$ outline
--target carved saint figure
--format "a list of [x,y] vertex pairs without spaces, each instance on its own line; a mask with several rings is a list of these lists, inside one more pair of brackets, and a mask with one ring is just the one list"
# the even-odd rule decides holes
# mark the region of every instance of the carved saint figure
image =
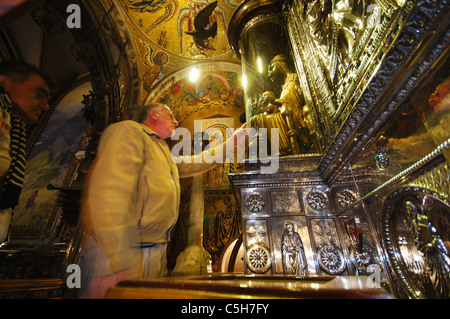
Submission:
[[426,214],[421,211],[412,201],[406,201],[405,204],[407,218],[411,220],[414,237],[414,243],[425,261],[425,270],[431,282],[438,297],[448,299],[450,296],[450,257],[446,246],[435,228]]
[[289,221],[284,224],[283,233],[281,242],[283,270],[284,274],[303,275],[308,275],[306,256],[305,256],[303,243],[298,233],[294,229],[294,224]]

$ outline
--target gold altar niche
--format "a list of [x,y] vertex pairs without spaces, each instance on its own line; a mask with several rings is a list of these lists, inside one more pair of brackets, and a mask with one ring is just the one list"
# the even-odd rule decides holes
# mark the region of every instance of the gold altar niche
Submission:
[[[229,41],[234,52],[241,59],[247,121],[251,128],[280,128],[279,152],[263,158],[250,146],[244,173],[229,175],[241,211],[243,235],[242,248],[244,273],[255,275],[363,275],[376,277],[377,283],[399,298],[448,298],[448,257],[449,169],[447,156],[450,135],[447,127],[433,128],[427,116],[436,113],[434,109],[423,107],[438,84],[448,77],[449,12],[446,3],[441,1],[307,1],[291,0],[287,1],[245,1],[236,9],[229,26]],[[293,72],[299,101],[294,107],[283,107],[282,91],[291,83],[281,76]],[[425,242],[434,243],[439,261],[433,265],[440,275],[425,270],[433,258],[425,256]],[[279,170],[268,175],[262,171],[275,160]],[[287,62],[284,71],[273,73],[276,62]],[[428,226],[408,227],[419,219],[428,221]],[[449,109],[444,108],[440,113],[445,119]],[[413,240],[420,237],[424,242],[419,243]],[[309,141],[310,148],[301,148]],[[430,230],[431,236],[423,237]]]

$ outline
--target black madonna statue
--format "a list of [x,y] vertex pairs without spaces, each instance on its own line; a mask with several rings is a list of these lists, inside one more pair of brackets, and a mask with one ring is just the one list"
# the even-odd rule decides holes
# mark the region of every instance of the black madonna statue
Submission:
[[315,151],[315,147],[311,133],[312,126],[305,118],[305,114],[302,113],[305,106],[304,100],[301,95],[298,75],[289,68],[287,57],[283,54],[279,54],[274,57],[269,64],[267,77],[275,86],[280,88],[280,92],[278,100],[280,104],[279,109],[285,120],[287,133],[291,146],[292,154],[303,154]]

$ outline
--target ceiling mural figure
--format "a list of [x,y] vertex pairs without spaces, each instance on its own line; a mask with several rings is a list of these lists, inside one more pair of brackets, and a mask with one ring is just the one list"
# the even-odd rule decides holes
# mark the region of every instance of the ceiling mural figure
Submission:
[[[235,59],[229,46],[227,33],[228,19],[232,14],[235,7],[228,2],[201,0],[158,0],[140,1],[127,0],[117,2],[124,10],[134,28],[134,32],[137,42],[144,42],[156,51],[163,50],[169,54],[169,59],[179,67],[197,60],[224,58]],[[146,45],[141,45],[140,50],[143,56]],[[160,44],[162,35],[166,40]]]
[[180,124],[187,118],[193,114],[205,108],[223,106],[223,105],[241,108],[243,104],[243,93],[235,73],[231,72],[217,72],[205,75],[196,85],[191,85],[188,80],[182,79],[175,83],[159,95],[155,102],[165,103],[170,106],[175,116],[178,120]]
[[157,26],[166,22],[171,19],[174,15],[178,8],[178,3],[174,0],[160,0],[140,1],[136,2],[132,0],[126,0],[125,5],[130,9],[138,11],[142,13],[146,12],[150,13],[154,13],[164,8],[164,13],[156,18],[156,19],[150,26],[146,28],[145,32],[147,33]]
[[208,50],[216,50],[215,46],[213,46],[211,39],[215,39],[218,32],[218,21],[220,22],[220,26],[226,33],[226,19],[223,10],[219,7],[217,1],[210,3],[190,1],[188,8],[181,8],[178,18],[177,25],[181,53],[184,52],[183,44],[184,34],[192,35],[192,41],[186,50],[191,56],[195,56],[199,55],[208,56]]
[[216,1],[207,5],[202,9],[198,12],[194,19],[194,30],[191,24],[187,25],[190,30],[184,32],[193,36],[193,40],[197,47],[204,49],[215,50],[215,49],[211,44],[209,40],[211,38],[215,38],[217,34],[217,21],[212,21],[212,15],[214,11],[217,6],[217,1]]

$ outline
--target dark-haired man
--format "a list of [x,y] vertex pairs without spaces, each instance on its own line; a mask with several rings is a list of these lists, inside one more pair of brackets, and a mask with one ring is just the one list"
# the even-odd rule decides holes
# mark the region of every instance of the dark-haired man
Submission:
[[50,81],[44,73],[34,66],[27,63],[16,61],[5,61],[0,63],[0,187],[0,244],[6,240],[11,220],[12,208],[17,204],[22,188],[26,155],[26,124],[37,123],[41,114],[49,109],[50,89]]

